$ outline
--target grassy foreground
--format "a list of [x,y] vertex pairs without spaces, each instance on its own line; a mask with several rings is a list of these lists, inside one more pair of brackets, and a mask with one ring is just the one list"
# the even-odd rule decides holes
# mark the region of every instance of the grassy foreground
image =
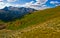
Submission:
[[0,33],[0,38],[60,38],[60,17],[56,18],[55,18],[51,20],[45,22],[41,24],[36,25],[26,28],[22,30],[1,30]]

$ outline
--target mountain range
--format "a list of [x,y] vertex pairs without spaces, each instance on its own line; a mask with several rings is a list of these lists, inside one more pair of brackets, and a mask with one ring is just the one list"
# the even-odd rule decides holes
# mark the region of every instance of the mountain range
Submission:
[[31,14],[29,13],[33,12],[37,10],[31,8],[19,7],[21,8],[16,7],[8,6],[10,7],[6,7],[2,9],[0,9],[0,19],[5,20],[11,20],[16,18],[20,18],[27,14]]

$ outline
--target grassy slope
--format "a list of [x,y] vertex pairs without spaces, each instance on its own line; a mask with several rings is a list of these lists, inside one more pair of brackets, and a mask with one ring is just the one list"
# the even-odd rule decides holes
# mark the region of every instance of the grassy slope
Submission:
[[[10,30],[1,30],[0,33],[0,38],[60,38],[60,7],[56,7],[56,8],[44,10],[43,11],[39,11],[35,12],[32,14],[24,16],[25,17],[20,20],[18,18],[18,20],[6,23],[8,25],[6,29],[13,29],[12,31]],[[18,30],[16,30],[16,29],[20,29]],[[14,32],[14,28],[15,30]],[[23,28],[24,28],[24,29],[23,30]],[[22,29],[22,30],[21,31],[21,29]]]
[[23,16],[25,17],[20,20],[20,19],[15,20],[17,21],[9,22],[7,23],[8,27],[7,25],[7,29],[12,29],[12,30],[16,29],[14,30],[19,29],[26,28],[26,27],[37,24],[42,23],[48,20],[58,17],[60,17],[60,7],[56,7],[56,8],[44,10],[42,11],[37,11],[29,15]]
[[0,38],[60,38],[60,17],[59,17],[52,19],[41,24],[35,25],[31,27],[26,28],[22,30],[12,31],[8,30],[4,30],[0,31]]

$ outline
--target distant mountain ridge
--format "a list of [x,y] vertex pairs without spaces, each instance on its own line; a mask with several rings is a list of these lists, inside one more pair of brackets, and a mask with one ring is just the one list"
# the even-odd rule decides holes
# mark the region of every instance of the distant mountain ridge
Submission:
[[29,12],[30,10],[32,12],[36,10],[31,8],[19,7],[21,8],[16,7],[8,6],[10,7],[6,7],[1,10],[10,11],[20,11],[20,12],[25,10],[25,11]]
[[36,11],[35,9],[22,7],[18,8],[19,7],[15,7],[9,6],[11,7],[6,7],[2,9],[0,9],[0,19],[7,20],[11,20],[16,18],[20,18],[25,15],[30,13]]

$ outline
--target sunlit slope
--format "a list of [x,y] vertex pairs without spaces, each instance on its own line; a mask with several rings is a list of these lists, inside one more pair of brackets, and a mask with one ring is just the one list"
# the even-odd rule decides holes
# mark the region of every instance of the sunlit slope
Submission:
[[1,30],[0,33],[0,38],[60,38],[60,17],[58,17],[56,18],[50,19],[50,20],[40,24],[29,27],[26,28],[22,30],[17,30],[13,31],[9,30]]
[[17,19],[16,21],[8,22],[7,25],[8,25],[6,29],[11,29],[16,30],[17,29],[21,29],[34,25],[42,23],[51,19],[58,17],[60,17],[60,7],[55,7],[57,8],[52,8],[44,10],[40,11],[42,10],[38,11],[36,11],[31,14],[26,15],[21,19]]

